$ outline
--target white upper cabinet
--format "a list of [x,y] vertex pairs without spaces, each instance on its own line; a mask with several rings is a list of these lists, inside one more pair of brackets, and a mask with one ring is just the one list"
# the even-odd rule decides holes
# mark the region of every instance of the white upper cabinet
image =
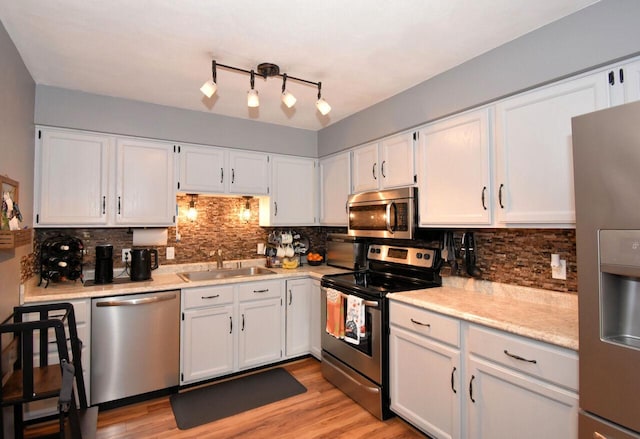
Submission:
[[414,184],[414,154],[413,133],[405,133],[384,139],[379,143],[377,142],[353,149],[352,178],[352,193],[357,193],[365,191],[412,185]]
[[606,77],[602,79],[609,84],[610,102],[611,106],[618,105],[630,102],[640,100],[640,60],[610,67],[605,70]]
[[350,193],[350,152],[344,152],[320,160],[320,224],[331,226],[346,226],[348,223],[347,210],[347,200]]
[[205,194],[206,193],[218,194],[227,192],[227,182],[230,178],[230,174],[227,170],[227,159],[228,153],[227,149],[206,146],[194,145],[180,145],[179,150],[180,171],[179,178],[179,185],[178,189],[180,192]]
[[415,184],[414,175],[414,133],[405,133],[381,140],[380,149],[381,162],[379,167],[380,183],[380,188],[388,188],[405,186],[409,186]]
[[39,130],[41,139],[36,144],[35,179],[35,208],[36,226],[77,224],[82,225],[107,225],[107,209],[112,210],[113,206],[107,206],[108,198],[109,147],[110,141],[108,136],[53,130]]
[[599,73],[528,92],[499,102],[496,106],[496,165],[495,200],[499,223],[503,225],[545,224],[555,226],[572,226],[575,222],[571,128],[571,117],[608,107],[609,98],[607,84],[603,79],[603,74]]
[[417,170],[420,226],[445,226],[488,225],[491,221],[490,148],[489,121],[489,109],[481,109],[428,125],[419,131],[417,153]]
[[166,143],[122,138],[117,140],[116,195],[116,203],[117,207],[115,221],[119,225],[161,226],[172,225],[175,221],[175,205],[176,189],[175,182],[174,145]]
[[315,159],[285,156],[272,156],[272,184],[271,197],[264,197],[260,199],[260,226],[279,226],[312,225],[316,224],[316,213],[317,199],[316,195],[317,177],[316,166],[317,162]]
[[249,195],[265,195],[269,193],[269,155],[263,153],[231,150],[229,153],[229,165],[230,173],[229,192],[234,194]]
[[41,138],[36,147],[35,178],[36,194],[35,199],[36,227],[53,226],[71,227],[88,226],[173,226],[175,219],[175,156],[173,144],[126,138],[116,138],[104,135],[67,130],[41,129]]

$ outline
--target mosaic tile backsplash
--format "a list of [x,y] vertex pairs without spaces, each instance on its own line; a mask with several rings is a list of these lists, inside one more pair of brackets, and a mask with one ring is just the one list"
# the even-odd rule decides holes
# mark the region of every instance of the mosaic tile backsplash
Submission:
[[[482,271],[480,279],[490,281],[571,293],[577,293],[575,230],[569,229],[474,229],[477,265]],[[251,217],[247,223],[239,217],[246,200],[239,197],[212,197],[198,196],[197,201],[198,218],[192,222],[185,217],[190,198],[186,196],[178,196],[179,213],[177,227],[168,227],[168,246],[175,247],[175,259],[166,261],[166,247],[158,247],[160,264],[175,264],[214,261],[217,250],[221,249],[225,260],[257,258],[256,250],[258,243],[265,243],[272,229],[258,226],[258,199],[250,199]],[[123,267],[120,256],[122,248],[132,248],[132,235],[127,228],[37,229],[34,241],[34,257],[23,262],[37,265],[39,244],[45,239],[56,234],[68,234],[81,238],[88,252],[84,259],[84,268],[93,269],[95,261],[94,248],[100,244],[112,244],[114,248],[114,268]],[[346,232],[345,228],[309,227],[291,228],[309,239],[311,249],[318,252],[324,252],[327,233]],[[554,252],[567,261],[567,280],[551,279],[550,256]],[[437,247],[441,246],[442,231],[422,229],[419,237],[413,244]],[[458,271],[452,274],[449,265],[444,265],[441,271],[443,276],[455,275],[465,277],[464,266],[458,256]],[[455,244],[459,252],[463,231],[454,231]],[[181,240],[175,240],[177,231]]]

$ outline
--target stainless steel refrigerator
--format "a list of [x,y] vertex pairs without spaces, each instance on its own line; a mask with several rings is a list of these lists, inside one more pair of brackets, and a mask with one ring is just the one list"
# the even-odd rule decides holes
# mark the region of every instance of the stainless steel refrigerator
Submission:
[[580,397],[579,436],[586,439],[617,439],[640,438],[640,103],[632,103],[572,118],[572,125],[576,212],[577,265],[578,274],[579,318]]

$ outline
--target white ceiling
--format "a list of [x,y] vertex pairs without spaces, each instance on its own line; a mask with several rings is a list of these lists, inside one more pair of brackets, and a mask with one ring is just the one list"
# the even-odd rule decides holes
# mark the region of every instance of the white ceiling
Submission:
[[[314,130],[320,129],[535,29],[592,4],[595,0],[152,0],[0,0],[0,17],[36,83],[100,94]],[[204,97],[198,89],[211,75],[212,58],[222,63],[250,70],[262,62],[277,63],[282,72],[322,84],[323,96],[332,106],[332,112],[323,118],[315,108],[317,89],[288,80],[288,88],[299,100],[290,111],[280,102],[281,80],[256,78],[256,87],[260,95],[260,107],[250,111],[245,104],[250,77],[218,68],[218,92],[211,100]]]

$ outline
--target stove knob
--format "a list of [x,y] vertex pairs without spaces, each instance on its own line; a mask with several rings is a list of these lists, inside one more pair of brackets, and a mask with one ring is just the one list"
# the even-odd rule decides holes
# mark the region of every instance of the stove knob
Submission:
[[375,253],[375,249],[374,248],[370,248],[370,253]]
[[427,260],[428,260],[432,257],[431,256],[429,253],[425,253],[424,255],[424,259]]
[[377,250],[376,248],[376,254],[380,254],[381,252],[382,251],[378,248]]
[[417,253],[417,259],[422,259],[423,255],[421,253]]

